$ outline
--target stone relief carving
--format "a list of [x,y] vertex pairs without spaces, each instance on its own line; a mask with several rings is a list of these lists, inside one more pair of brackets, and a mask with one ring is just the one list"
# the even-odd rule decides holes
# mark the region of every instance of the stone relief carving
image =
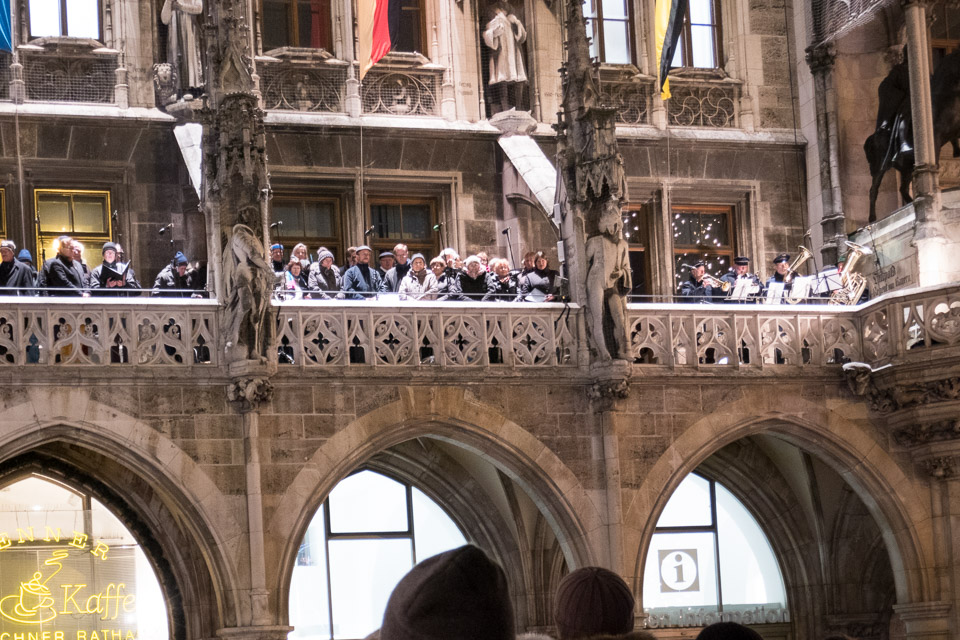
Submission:
[[846,363],[843,368],[850,389],[856,395],[866,398],[872,410],[883,413],[887,413],[928,403],[956,399],[960,398],[960,377],[952,377],[939,380],[917,383],[900,383],[888,389],[880,389],[873,379],[873,369],[866,363]]
[[154,73],[153,78],[157,103],[161,107],[167,106],[176,102],[178,97],[179,77],[177,72],[173,65],[169,63],[158,63],[153,66]]
[[957,465],[958,459],[954,456],[941,456],[921,461],[921,465],[926,472],[932,477],[936,479],[945,480],[954,477],[957,472]]
[[243,378],[230,383],[227,388],[227,397],[230,402],[239,404],[242,411],[256,410],[263,402],[269,401],[273,393],[273,387],[268,378]]
[[224,259],[224,272],[227,284],[228,300],[223,318],[223,330],[228,362],[247,360],[265,364],[276,355],[275,344],[276,308],[270,304],[271,294],[275,277],[272,269],[265,260],[263,246],[249,227],[238,223],[233,229]]
[[[586,242],[587,276],[587,315],[594,346],[601,360],[612,359],[608,344],[608,336],[613,343],[615,358],[625,360],[631,358],[626,326],[626,295],[632,287],[631,271],[629,261],[629,248],[622,234],[622,217],[619,205],[615,198],[609,197],[601,206],[598,227],[600,233],[589,238]],[[604,330],[607,323],[612,324],[612,331]]]
[[929,443],[956,439],[960,438],[960,420],[950,419],[926,424],[917,424],[899,429],[894,432],[894,438],[897,444],[908,447],[921,445]]

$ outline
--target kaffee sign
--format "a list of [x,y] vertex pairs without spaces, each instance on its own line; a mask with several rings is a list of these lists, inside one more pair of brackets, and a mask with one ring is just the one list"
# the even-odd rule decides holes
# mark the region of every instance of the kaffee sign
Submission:
[[86,534],[74,531],[68,537],[58,529],[46,527],[42,534],[33,527],[17,530],[15,537],[0,532],[0,640],[137,640],[136,559],[133,546],[112,547],[101,541],[91,541]]

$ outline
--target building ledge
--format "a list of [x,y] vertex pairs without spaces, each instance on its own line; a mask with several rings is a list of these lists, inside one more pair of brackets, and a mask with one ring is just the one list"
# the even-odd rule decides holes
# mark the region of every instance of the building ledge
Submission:
[[176,123],[176,118],[155,108],[132,107],[125,109],[109,105],[62,103],[35,103],[29,102],[18,105],[11,102],[0,102],[0,115],[38,116],[45,117],[53,116],[82,119],[114,119],[147,122],[167,123],[172,124]]

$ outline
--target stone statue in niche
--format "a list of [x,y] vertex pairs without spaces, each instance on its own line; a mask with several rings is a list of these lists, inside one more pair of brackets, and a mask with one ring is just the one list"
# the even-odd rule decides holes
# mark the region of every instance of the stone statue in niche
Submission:
[[161,10],[161,22],[168,26],[167,47],[167,62],[177,70],[182,83],[183,97],[188,100],[194,97],[188,93],[190,89],[203,88],[204,82],[198,21],[203,11],[203,0],[165,0]]
[[226,310],[223,314],[227,356],[229,362],[248,360],[266,364],[272,350],[275,358],[274,338],[276,309],[270,303],[275,276],[273,271],[266,261],[262,244],[248,225],[238,224],[233,227],[223,261],[228,300]]
[[[587,304],[587,317],[593,344],[600,360],[620,359],[625,361],[630,359],[626,327],[626,295],[633,286],[629,258],[629,248],[622,235],[622,216],[618,199],[609,195],[599,206],[598,233],[586,240],[587,275],[586,280]],[[612,332],[605,330],[608,324],[613,328]],[[610,347],[614,348],[615,352],[611,358]]]
[[178,75],[173,65],[169,63],[159,63],[153,65],[154,73],[154,83],[157,103],[160,108],[175,103],[178,97],[179,81]]
[[518,106],[520,87],[527,82],[521,46],[526,41],[526,31],[523,25],[506,3],[496,3],[492,8],[491,16],[483,31],[483,40],[491,52],[489,62],[489,85],[491,89],[490,103],[495,114]]

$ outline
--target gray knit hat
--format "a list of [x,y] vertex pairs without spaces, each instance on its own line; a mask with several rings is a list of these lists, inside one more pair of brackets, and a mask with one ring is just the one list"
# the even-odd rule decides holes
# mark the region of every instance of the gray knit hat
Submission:
[[467,545],[432,557],[415,566],[398,584],[389,598],[380,634],[380,640],[514,640],[515,632],[513,611],[504,571],[476,546]]

